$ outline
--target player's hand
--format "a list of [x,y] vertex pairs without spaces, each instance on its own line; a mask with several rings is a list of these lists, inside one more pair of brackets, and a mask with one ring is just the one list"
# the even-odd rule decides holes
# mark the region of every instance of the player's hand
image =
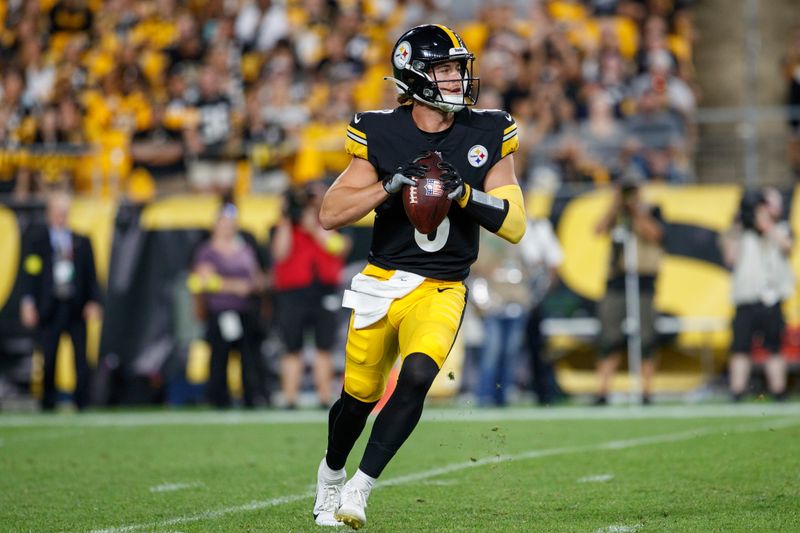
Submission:
[[456,169],[449,162],[443,161],[437,165],[443,172],[439,178],[444,182],[444,187],[447,192],[447,199],[459,201],[463,196],[465,192],[464,181]]
[[420,178],[424,177],[427,170],[426,166],[418,162],[425,156],[420,156],[398,167],[394,174],[390,175],[383,179],[383,187],[386,192],[391,195],[400,191],[404,185],[417,186],[416,178]]

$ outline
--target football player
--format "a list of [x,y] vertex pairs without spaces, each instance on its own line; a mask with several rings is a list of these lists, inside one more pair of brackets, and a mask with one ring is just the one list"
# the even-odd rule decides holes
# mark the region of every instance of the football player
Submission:
[[[328,230],[356,222],[372,210],[376,212],[368,265],[355,277],[342,305],[353,309],[348,334],[343,392],[330,410],[327,453],[319,465],[316,499],[313,512],[317,525],[348,525],[357,530],[366,523],[365,509],[372,486],[419,421],[426,394],[451,349],[462,319],[467,293],[464,281],[478,253],[479,231],[481,226],[516,244],[524,234],[526,222],[522,193],[515,176],[512,153],[518,148],[517,126],[508,112],[471,110],[478,98],[479,80],[472,75],[473,56],[456,33],[443,25],[421,25],[403,34],[392,49],[393,82],[399,90],[399,108],[357,113],[347,129],[345,148],[353,160],[325,194],[319,221]],[[416,161],[427,151],[438,151],[444,160],[442,177],[449,198],[453,201],[447,217],[432,234],[419,234],[406,216],[400,192],[404,186],[424,177],[426,169]],[[403,361],[394,393],[377,417],[357,473],[347,482],[344,463],[364,428],[369,414],[384,392],[387,376],[399,354]]]

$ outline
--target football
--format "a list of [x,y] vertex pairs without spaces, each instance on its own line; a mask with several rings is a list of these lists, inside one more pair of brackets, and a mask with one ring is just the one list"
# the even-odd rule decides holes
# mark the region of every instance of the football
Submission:
[[435,231],[447,214],[450,208],[451,202],[447,197],[447,193],[440,177],[443,172],[438,165],[443,160],[438,152],[431,152],[420,160],[420,164],[425,165],[427,170],[424,178],[418,178],[416,186],[404,185],[403,190],[403,202],[406,214],[414,227],[421,233],[427,235]]

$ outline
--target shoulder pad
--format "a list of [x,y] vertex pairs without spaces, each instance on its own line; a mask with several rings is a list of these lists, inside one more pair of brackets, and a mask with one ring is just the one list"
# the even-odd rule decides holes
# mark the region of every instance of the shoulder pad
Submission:
[[490,130],[496,130],[498,135],[501,139],[501,158],[516,151],[519,145],[516,122],[508,112],[501,110],[489,109],[487,110],[472,110],[477,121],[480,127]]
[[508,112],[497,109],[473,109],[471,110],[477,120],[484,120],[493,124],[497,124],[498,127],[502,125],[503,129],[515,123],[514,119]]

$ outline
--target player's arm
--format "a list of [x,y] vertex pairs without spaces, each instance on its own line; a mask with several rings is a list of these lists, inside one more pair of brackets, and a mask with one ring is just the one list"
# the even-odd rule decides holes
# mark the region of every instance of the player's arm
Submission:
[[354,157],[349,165],[337,179],[324,196],[319,217],[321,225],[327,230],[339,228],[359,220],[376,207],[385,201],[387,197],[400,191],[404,185],[416,185],[416,178],[425,176],[425,167],[418,163],[419,157],[405,163],[392,174],[387,175],[383,180],[379,180],[374,166],[365,159]]
[[426,168],[418,164],[419,157],[404,163],[393,173],[387,174],[381,181],[376,170],[377,163],[370,159],[368,130],[366,122],[359,124],[364,116],[357,113],[346,130],[345,151],[353,157],[349,165],[335,181],[324,196],[319,216],[322,227],[327,230],[336,229],[358,221],[393,194],[399,192],[405,184],[416,185],[415,177],[424,177]]
[[370,162],[354,156],[349,165],[335,181],[325,194],[323,199],[319,217],[321,225],[327,230],[340,228],[361,219],[378,205],[385,201],[389,194],[384,188],[382,183],[378,178],[376,170]]
[[475,190],[457,176],[454,169],[448,165],[443,179],[450,181],[449,188],[453,191],[449,196],[483,227],[510,242],[517,243],[522,239],[526,229],[526,216],[523,195],[515,175],[512,153],[497,162],[489,171],[484,181],[484,188],[486,192]]

